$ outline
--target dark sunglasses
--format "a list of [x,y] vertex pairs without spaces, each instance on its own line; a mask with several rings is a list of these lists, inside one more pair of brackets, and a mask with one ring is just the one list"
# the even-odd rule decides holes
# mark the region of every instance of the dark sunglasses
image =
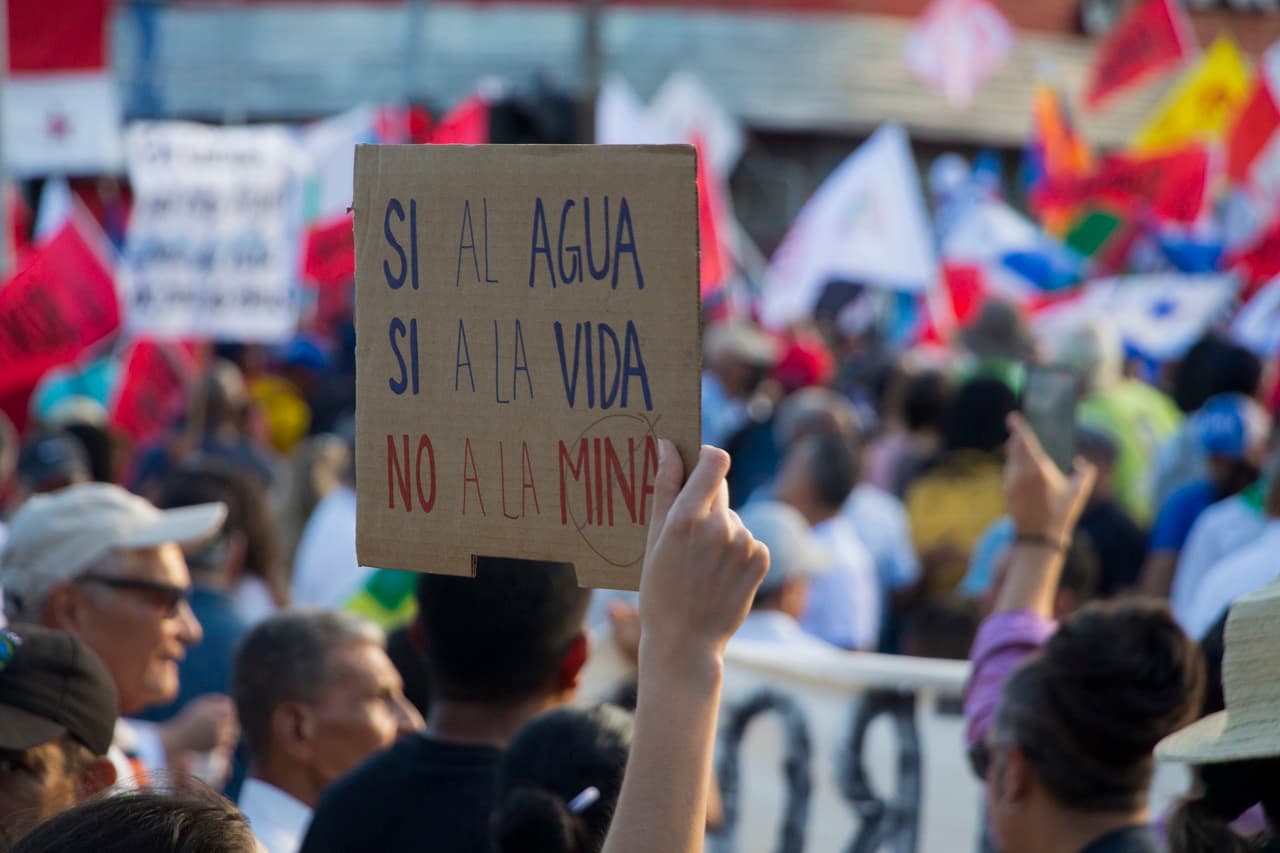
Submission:
[[90,573],[76,577],[76,582],[94,584],[118,591],[138,593],[168,617],[176,616],[183,602],[189,602],[191,595],[191,588],[150,580],[111,577]]

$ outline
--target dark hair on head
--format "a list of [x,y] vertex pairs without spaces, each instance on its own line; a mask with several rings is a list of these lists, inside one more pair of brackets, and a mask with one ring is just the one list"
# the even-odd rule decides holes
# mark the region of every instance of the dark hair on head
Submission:
[[246,818],[232,803],[209,788],[201,787],[179,792],[163,792],[153,789],[111,792],[70,809],[41,824],[11,847],[9,853],[255,853],[257,845]]
[[1167,837],[1170,853],[1248,853],[1265,849],[1264,840],[1247,838],[1234,831],[1230,824],[1249,808],[1280,790],[1280,757],[1199,766],[1197,770],[1201,783],[1201,791],[1198,797],[1187,797],[1170,814],[1167,825]]
[[1199,410],[1211,397],[1226,393],[1239,393],[1250,397],[1256,394],[1262,378],[1262,363],[1252,352],[1215,332],[1209,332],[1188,350],[1175,369],[1172,395],[1175,402],[1185,414]]
[[88,459],[90,477],[94,482],[117,483],[117,465],[119,450],[118,440],[106,426],[90,423],[78,422],[65,425],[60,431],[70,436],[81,444]]
[[[609,705],[589,710],[561,709],[534,718],[514,737],[498,768],[497,799],[492,824],[493,848],[499,853],[597,853],[602,848],[620,792],[632,736],[632,722],[630,714]],[[590,802],[581,802],[577,811],[570,811],[570,804],[585,793]]]
[[212,571],[222,568],[218,563],[220,541],[224,548],[226,535],[240,533],[245,539],[244,572],[261,579],[269,586],[278,605],[287,605],[288,593],[279,565],[279,541],[268,507],[265,490],[259,481],[243,468],[227,460],[199,456],[169,474],[163,483],[158,503],[162,508],[173,508],[219,501],[227,505],[227,519],[219,538],[188,556],[188,563],[197,571]]
[[999,379],[984,377],[971,380],[960,387],[946,408],[943,418],[943,441],[948,451],[975,450],[991,453],[1001,450],[1009,436],[1007,424],[1008,415],[1018,409],[1018,400],[1007,384]]
[[1162,602],[1092,603],[1065,621],[1044,647],[1013,674],[1006,685],[996,723],[997,738],[1013,741],[1022,749],[1052,796],[1066,808],[1084,811],[1116,811],[1140,807],[1145,801],[1154,766],[1153,751],[1158,742],[1188,721],[1199,708],[1204,677],[1202,657]]
[[1066,552],[1059,587],[1073,593],[1078,604],[1083,605],[1097,596],[1101,573],[1101,562],[1097,547],[1089,534],[1078,529],[1070,542]]
[[582,632],[590,593],[578,587],[571,564],[479,557],[475,578],[422,574],[417,587],[418,617],[425,639],[425,662],[434,697],[446,700],[504,703],[536,697],[554,681],[563,659],[575,638]]
[[958,598],[944,600],[930,599],[914,607],[903,616],[901,634],[902,652],[911,656],[952,660],[967,660],[981,620],[977,602]]
[[312,702],[343,673],[333,671],[329,657],[335,649],[362,643],[383,646],[386,639],[379,627],[347,612],[310,609],[294,609],[275,614],[251,629],[240,641],[233,660],[231,691],[236,707],[246,752],[251,765],[266,759],[271,739],[272,717],[279,706],[287,702]]
[[941,428],[945,411],[952,391],[945,376],[938,371],[926,371],[906,379],[902,394],[902,404],[903,418],[908,429],[915,431],[932,428]]
[[817,499],[828,509],[837,509],[842,506],[856,485],[859,474],[859,461],[849,441],[838,435],[827,433],[813,433],[802,440],[799,451],[805,453],[806,473]]

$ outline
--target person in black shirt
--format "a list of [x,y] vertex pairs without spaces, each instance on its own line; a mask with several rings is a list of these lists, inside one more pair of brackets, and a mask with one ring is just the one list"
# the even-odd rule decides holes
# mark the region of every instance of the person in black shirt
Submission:
[[475,578],[423,575],[418,584],[418,615],[412,629],[423,651],[433,699],[424,735],[408,737],[337,781],[319,801],[301,853],[396,853],[402,851],[441,853],[474,853],[487,850],[499,759],[510,738],[531,718],[570,699],[588,653],[584,622],[589,592],[578,588],[571,565],[481,557]]

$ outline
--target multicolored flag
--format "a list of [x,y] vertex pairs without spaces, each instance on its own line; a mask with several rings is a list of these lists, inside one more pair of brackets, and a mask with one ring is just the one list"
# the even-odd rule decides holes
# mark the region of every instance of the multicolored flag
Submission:
[[1178,147],[1191,142],[1217,140],[1224,136],[1249,96],[1252,83],[1250,65],[1230,35],[1224,34],[1219,36],[1196,64],[1189,68],[1143,125],[1136,131],[1131,140],[1131,148],[1141,153],[1153,153]]
[[8,3],[8,74],[3,93],[3,142],[6,169],[15,177],[28,178],[54,174],[100,174],[118,171],[123,163],[122,108],[108,53],[110,0],[30,0]]
[[1210,157],[1205,146],[1197,145],[1151,156],[1112,155],[1105,158],[1087,176],[1047,181],[1033,192],[1033,202],[1039,210],[1055,211],[1074,210],[1086,205],[1103,205],[1121,213],[1147,212],[1156,219],[1188,224],[1197,221],[1205,207],[1210,174]]

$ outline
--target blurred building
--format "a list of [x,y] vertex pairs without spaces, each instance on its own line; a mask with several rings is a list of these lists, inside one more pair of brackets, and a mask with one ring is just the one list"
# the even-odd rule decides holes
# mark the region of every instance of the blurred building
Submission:
[[[1054,82],[1078,102],[1096,34],[1108,29],[1133,0],[995,0],[1019,32],[1013,55],[967,109],[956,109],[909,74],[902,58],[903,41],[928,0],[585,0],[581,2],[388,0],[130,0],[116,9],[114,55],[129,117],[181,117],[214,121],[302,120],[333,114],[357,104],[415,100],[442,107],[457,102],[488,80],[522,87],[536,77],[574,93],[586,92],[601,74],[619,73],[646,99],[673,70],[693,70],[731,113],[752,130],[751,143],[733,185],[744,224],[768,249],[814,186],[856,142],[885,120],[903,123],[926,159],[939,150],[971,151],[983,146],[1014,152],[1027,140],[1033,86],[1040,78]],[[1202,41],[1228,29],[1254,54],[1280,35],[1280,0],[1188,0]],[[1120,147],[1167,87],[1167,80],[1123,97],[1098,114],[1077,114],[1088,139],[1103,147]]]

